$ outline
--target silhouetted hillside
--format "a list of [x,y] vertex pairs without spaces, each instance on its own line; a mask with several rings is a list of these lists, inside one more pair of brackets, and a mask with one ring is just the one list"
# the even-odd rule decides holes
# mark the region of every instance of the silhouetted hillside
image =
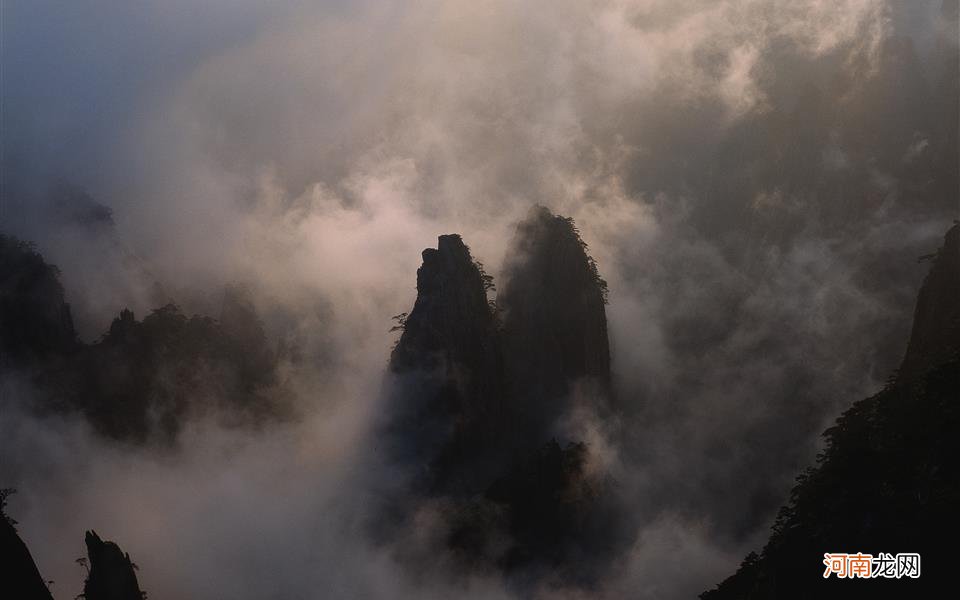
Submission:
[[55,394],[67,399],[67,406],[81,411],[101,433],[113,438],[144,442],[152,433],[172,440],[189,415],[197,416],[220,408],[236,420],[252,422],[275,414],[278,408],[267,393],[274,382],[272,355],[256,320],[246,320],[246,335],[229,332],[216,320],[198,316],[186,317],[176,305],[171,304],[155,310],[141,321],[137,321],[132,312],[125,310],[113,321],[107,334],[97,343],[84,348],[62,380],[68,385]]
[[64,291],[60,283],[56,267],[45,262],[42,256],[29,244],[4,235],[0,234],[0,368],[7,366],[28,366],[36,362],[68,353],[75,349],[77,341],[69,306],[64,300]]
[[276,386],[276,358],[250,299],[241,288],[230,287],[225,291],[221,319],[184,315],[178,306],[169,303],[138,321],[130,310],[123,310],[98,342],[86,345],[77,341],[56,268],[46,263],[30,245],[0,235],[0,375],[25,374],[35,385],[37,398],[32,407],[39,410],[76,411],[84,415],[99,433],[117,439],[142,442],[151,437],[172,442],[187,417],[216,412],[229,424],[253,425],[265,418],[274,418],[288,413],[284,394]]
[[52,597],[27,547],[17,533],[13,522],[4,512],[6,497],[13,490],[0,490],[0,574],[0,597],[18,600],[52,600]]
[[[777,519],[769,541],[760,555],[750,554],[735,574],[711,591],[700,595],[705,600],[779,598],[849,597],[852,593],[869,597],[929,597],[934,590],[949,590],[954,546],[960,525],[956,510],[960,503],[960,321],[960,226],[955,225],[949,232],[920,291],[910,343],[901,370],[879,394],[853,404],[824,435],[828,444],[813,467],[802,473]],[[835,575],[826,581],[822,576],[824,552],[921,553],[920,579],[838,581]]]
[[[75,596],[87,600],[143,600],[147,595],[140,590],[135,571],[136,567],[125,553],[114,542],[104,541],[93,531],[87,531],[85,537],[88,559],[78,559],[88,570],[82,594]],[[18,535],[14,527],[15,523],[4,511],[7,496],[14,490],[0,490],[0,598],[15,600],[52,600],[52,596],[38,570],[27,547]]]

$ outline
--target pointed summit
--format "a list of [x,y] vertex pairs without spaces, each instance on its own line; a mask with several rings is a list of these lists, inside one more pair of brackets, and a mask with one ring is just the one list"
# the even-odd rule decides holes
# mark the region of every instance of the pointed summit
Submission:
[[[607,395],[610,382],[610,357],[605,309],[606,285],[571,219],[554,214],[544,207],[536,206],[518,226],[504,269],[505,282],[496,302],[503,315],[504,350],[513,391],[526,414],[526,421],[550,426],[569,406],[569,397],[578,386],[588,388],[592,394]],[[549,431],[538,432],[541,442],[549,438]]]
[[490,374],[495,365],[495,325],[487,300],[482,274],[459,235],[452,234],[439,236],[438,247],[425,249],[422,254],[423,263],[417,272],[417,298],[411,313],[404,318],[402,336],[391,357],[391,370],[396,373],[436,368],[439,364],[446,367],[471,370],[476,376],[461,382],[460,391],[470,396],[480,393],[484,385],[483,377]]
[[[391,465],[410,470],[409,491],[389,500],[379,527],[383,532],[406,521],[407,528],[420,526],[411,520],[419,501],[440,499],[444,507],[433,532],[467,565],[509,572],[524,569],[562,570],[564,580],[589,586],[626,539],[612,524],[623,524],[608,475],[588,467],[591,449],[564,433],[553,439],[574,399],[606,399],[610,376],[605,311],[605,285],[571,221],[538,207],[518,228],[506,274],[511,278],[496,310],[490,307],[486,294],[493,284],[458,235],[440,236],[437,248],[425,250],[417,278],[417,298],[411,313],[395,316],[403,332],[390,360],[390,395],[383,438]],[[498,327],[499,308],[506,308],[504,328]]]
[[426,487],[433,489],[466,489],[474,486],[471,482],[486,471],[476,463],[490,461],[491,457],[480,449],[490,447],[490,439],[504,431],[497,423],[503,404],[501,361],[495,320],[487,300],[484,274],[459,235],[441,235],[436,249],[423,250],[423,263],[417,274],[417,298],[411,313],[397,317],[403,332],[390,360],[390,371],[397,383],[390,410],[396,411],[391,426],[392,453],[403,462],[426,466]]
[[86,600],[142,600],[145,596],[140,589],[135,572],[135,568],[128,554],[124,553],[116,543],[102,540],[94,531],[87,531],[85,538],[89,560],[89,574],[85,582],[83,595]]

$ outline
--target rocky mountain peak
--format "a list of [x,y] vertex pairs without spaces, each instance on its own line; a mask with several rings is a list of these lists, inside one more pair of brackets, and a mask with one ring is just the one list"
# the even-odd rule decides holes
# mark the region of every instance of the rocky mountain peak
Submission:
[[[402,496],[401,504],[425,497],[440,498],[447,508],[440,526],[449,548],[472,564],[494,565],[508,572],[531,564],[550,569],[566,563],[568,578],[586,583],[600,572],[606,557],[623,542],[610,527],[619,509],[611,499],[609,479],[585,470],[591,452],[587,446],[556,433],[574,395],[608,398],[610,367],[605,311],[605,287],[572,221],[538,206],[518,227],[506,268],[507,286],[493,311],[485,294],[493,283],[458,235],[441,235],[436,248],[425,249],[417,277],[417,298],[411,312],[397,317],[403,332],[390,360],[391,401],[388,405],[386,436],[390,459],[414,470],[410,496]],[[415,513],[409,505],[393,507],[391,514]]]
[[502,368],[496,323],[487,301],[483,273],[458,234],[439,236],[437,248],[423,250],[423,263],[417,273],[417,299],[409,315],[398,315],[402,335],[391,356],[390,371],[395,380],[391,428],[395,454],[411,463],[428,465],[428,486],[448,489],[472,487],[478,473],[485,470],[477,462],[489,462],[489,457],[480,449],[488,447],[490,439],[502,433],[497,416],[503,411]]
[[443,360],[450,369],[458,365],[472,369],[480,376],[494,366],[495,323],[488,305],[482,275],[469,250],[458,234],[439,236],[437,249],[429,248],[422,252],[423,262],[417,273],[417,299],[411,312],[404,318],[403,333],[391,359],[393,371],[404,371],[435,367]]
[[85,539],[89,562],[89,573],[85,583],[83,597],[87,600],[142,600],[144,595],[139,586],[134,566],[128,554],[124,553],[116,543],[109,541],[104,541],[92,530],[86,533]]
[[[569,398],[576,388],[589,390],[590,396],[606,398],[609,394],[610,372],[610,356],[605,309],[606,286],[572,219],[553,214],[547,208],[537,206],[518,226],[504,271],[504,281],[496,302],[503,315],[504,352],[513,392],[526,413],[526,421],[549,424],[569,407]],[[552,433],[546,430],[536,433],[542,442]]]

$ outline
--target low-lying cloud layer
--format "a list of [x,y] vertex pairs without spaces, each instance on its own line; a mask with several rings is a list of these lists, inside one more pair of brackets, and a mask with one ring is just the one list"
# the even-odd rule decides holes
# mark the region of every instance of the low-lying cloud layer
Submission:
[[[421,251],[443,233],[460,232],[476,257],[498,276],[513,224],[535,202],[575,218],[610,287],[608,314],[614,374],[629,442],[608,452],[640,524],[635,543],[599,596],[684,598],[714,585],[759,543],[798,470],[814,458],[818,434],[843,406],[877,389],[901,359],[916,291],[925,270],[914,259],[933,250],[957,211],[957,2],[727,0],[714,3],[664,1],[382,2],[164,4],[144,6],[107,1],[68,7],[42,2],[5,4],[2,229],[30,240],[59,267],[83,337],[94,340],[125,305],[140,314],[172,298],[191,311],[215,315],[224,283],[248,282],[271,335],[297,338],[308,358],[291,374],[304,422],[246,435],[195,422],[174,453],[112,446],[72,421],[39,420],[15,410],[21,386],[4,385],[0,484],[20,488],[10,508],[57,598],[72,598],[81,587],[82,532],[92,527],[130,552],[151,598],[388,597],[510,596],[510,587],[495,576],[454,575],[439,566],[415,578],[362,534],[371,491],[389,476],[370,458],[380,381],[393,340],[390,316],[410,309]],[[49,194],[67,180],[112,208],[112,223],[94,227],[69,219]]]

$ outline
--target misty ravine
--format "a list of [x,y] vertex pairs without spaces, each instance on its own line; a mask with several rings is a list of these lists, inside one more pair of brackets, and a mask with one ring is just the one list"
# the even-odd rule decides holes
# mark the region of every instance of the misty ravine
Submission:
[[[577,0],[233,2],[8,0],[0,15],[0,599],[121,600],[356,598],[606,600],[928,597],[948,596],[960,493],[960,156],[960,4],[955,0],[716,0]],[[919,553],[920,577],[855,579],[824,576],[824,553]]]

